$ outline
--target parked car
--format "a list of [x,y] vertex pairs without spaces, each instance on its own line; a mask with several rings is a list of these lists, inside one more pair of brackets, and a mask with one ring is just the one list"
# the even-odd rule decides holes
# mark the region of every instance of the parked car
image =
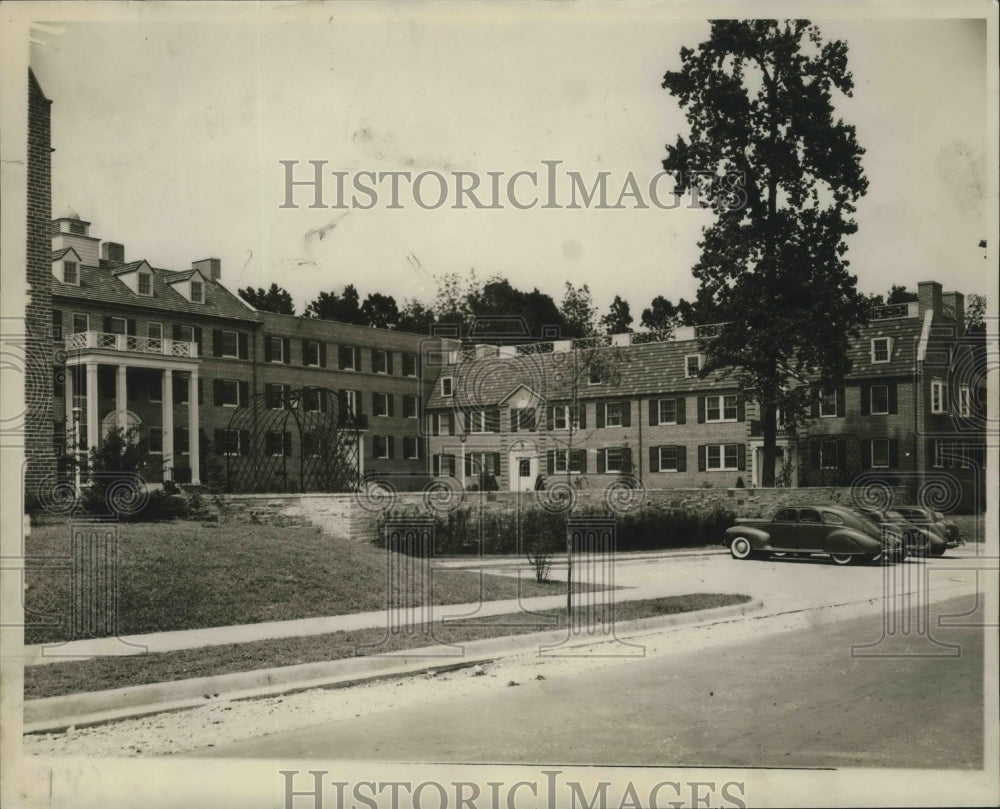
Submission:
[[964,543],[960,536],[959,529],[955,523],[946,519],[942,513],[925,507],[913,506],[897,506],[893,509],[901,514],[906,520],[930,533],[932,544],[930,553],[935,556],[941,556],[949,549],[955,548]]
[[884,510],[866,507],[860,507],[853,509],[859,514],[884,530],[901,538],[905,554],[925,556],[932,551],[934,541],[931,533],[906,519],[901,513],[895,510]]
[[902,542],[895,535],[885,532],[850,509],[839,506],[813,505],[780,508],[770,520],[741,518],[726,531],[722,544],[727,545],[734,559],[766,558],[773,554],[794,553],[800,557],[826,553],[835,564],[846,565],[859,561],[877,561],[883,559],[900,559],[904,553]]

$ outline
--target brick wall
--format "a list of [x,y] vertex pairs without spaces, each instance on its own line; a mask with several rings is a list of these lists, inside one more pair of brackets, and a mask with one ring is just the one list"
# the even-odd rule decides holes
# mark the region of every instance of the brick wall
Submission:
[[51,160],[50,103],[29,69],[28,84],[27,215],[26,244],[26,271],[29,293],[26,311],[26,377],[25,384],[26,406],[25,445],[26,467],[25,491],[37,495],[46,478],[56,470],[53,448],[53,425],[49,407],[52,396],[53,378],[53,345],[51,337],[52,318],[50,242],[51,196]]

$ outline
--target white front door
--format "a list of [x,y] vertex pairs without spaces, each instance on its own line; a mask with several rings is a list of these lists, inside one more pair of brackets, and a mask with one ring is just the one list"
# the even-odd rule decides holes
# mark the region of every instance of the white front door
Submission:
[[532,455],[520,453],[515,453],[510,456],[510,487],[512,491],[533,491],[538,473],[538,460]]

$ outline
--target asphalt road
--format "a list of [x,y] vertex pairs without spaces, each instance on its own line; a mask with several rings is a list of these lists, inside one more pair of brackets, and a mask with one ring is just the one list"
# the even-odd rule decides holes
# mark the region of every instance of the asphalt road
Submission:
[[[187,755],[252,758],[322,758],[390,761],[738,766],[805,767],[981,768],[983,764],[983,629],[972,627],[938,627],[934,618],[973,610],[975,598],[965,595],[931,605],[931,640],[915,615],[877,612],[849,620],[819,621],[805,629],[758,634],[748,639],[677,650],[661,648],[647,658],[580,672],[569,671],[461,698],[443,698],[360,717],[191,751]],[[863,572],[868,584],[831,565],[820,570],[820,579],[836,574],[849,589],[875,584],[884,575],[876,569]],[[877,657],[852,656],[851,648],[868,643]],[[814,566],[784,567],[784,576],[799,578]],[[766,579],[765,567],[783,567],[778,562],[760,566],[758,573]],[[738,573],[747,563],[730,562]]]

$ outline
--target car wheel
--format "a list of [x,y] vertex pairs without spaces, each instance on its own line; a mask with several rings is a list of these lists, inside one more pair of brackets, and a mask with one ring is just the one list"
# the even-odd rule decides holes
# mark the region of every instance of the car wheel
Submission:
[[940,557],[944,555],[947,549],[945,545],[939,546],[932,546],[930,552],[932,556]]
[[742,536],[738,536],[731,541],[730,548],[731,554],[734,559],[743,560],[750,559],[753,555],[753,549],[750,540]]
[[781,558],[785,557],[789,555],[787,552],[771,552],[770,555],[771,558]]
[[841,566],[851,565],[855,557],[851,554],[831,554],[830,557],[834,564]]

